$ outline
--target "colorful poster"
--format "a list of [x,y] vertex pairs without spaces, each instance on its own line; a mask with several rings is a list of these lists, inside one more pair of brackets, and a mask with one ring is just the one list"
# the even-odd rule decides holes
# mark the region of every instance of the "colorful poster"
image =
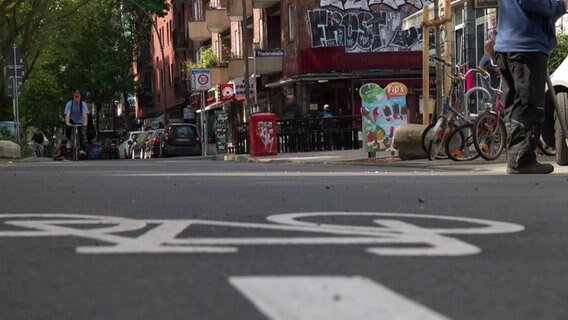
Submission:
[[392,140],[396,127],[403,124],[407,124],[407,106],[406,97],[408,93],[408,89],[404,84],[397,82],[391,82],[384,89],[375,83],[368,83],[360,87],[359,92],[362,99],[362,106],[361,110],[362,118],[362,122],[363,140],[366,151],[371,152],[388,150],[392,150]]

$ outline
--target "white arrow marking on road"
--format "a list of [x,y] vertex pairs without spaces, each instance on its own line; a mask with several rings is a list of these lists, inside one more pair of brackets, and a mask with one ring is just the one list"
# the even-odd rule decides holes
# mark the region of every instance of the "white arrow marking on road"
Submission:
[[319,276],[271,276],[266,277],[230,277],[229,282],[244,295],[266,316],[272,320],[312,320],[316,319],[335,320],[408,320],[412,319],[429,320],[443,320],[448,318],[413,301],[384,286],[363,277]]

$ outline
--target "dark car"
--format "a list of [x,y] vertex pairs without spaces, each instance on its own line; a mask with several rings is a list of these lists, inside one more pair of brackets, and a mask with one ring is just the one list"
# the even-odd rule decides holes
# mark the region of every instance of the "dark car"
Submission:
[[131,147],[131,158],[134,159],[138,158],[143,159],[145,158],[145,152],[146,144],[148,143],[150,135],[155,131],[153,130],[146,130],[139,134],[137,138],[134,142]]
[[179,156],[202,155],[201,140],[196,126],[192,124],[180,123],[167,124],[164,130],[164,135],[163,135],[160,147],[160,157],[175,156]]
[[145,158],[148,158],[159,157],[160,148],[160,144],[163,136],[164,134],[164,129],[157,129],[148,137],[148,141],[146,144],[144,154]]

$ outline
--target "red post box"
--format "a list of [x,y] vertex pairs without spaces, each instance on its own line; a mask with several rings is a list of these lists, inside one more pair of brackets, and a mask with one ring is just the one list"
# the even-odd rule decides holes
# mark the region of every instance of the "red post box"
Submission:
[[250,138],[250,153],[252,156],[275,155],[277,154],[277,140],[276,117],[274,113],[257,113],[250,116],[249,136]]

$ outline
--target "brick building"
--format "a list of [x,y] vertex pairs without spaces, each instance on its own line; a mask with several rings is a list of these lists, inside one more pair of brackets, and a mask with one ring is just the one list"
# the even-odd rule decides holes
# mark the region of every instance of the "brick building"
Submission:
[[[202,100],[191,88],[188,66],[199,64],[207,52],[215,54],[216,60],[203,67],[210,69],[212,87],[203,103],[206,117],[211,117],[210,110],[223,109],[229,112],[231,123],[246,122],[249,114],[259,111],[272,111],[281,119],[285,94],[296,94],[304,116],[314,117],[324,104],[330,104],[336,116],[359,116],[363,106],[359,88],[368,83],[374,83],[384,89],[390,83],[402,84],[406,94],[404,110],[408,122],[420,122],[422,83],[422,30],[419,24],[402,27],[403,21],[418,15],[424,4],[431,1],[413,0],[399,1],[393,0],[246,0],[246,11],[242,5],[243,0],[171,0],[171,9],[165,17],[154,17],[151,47],[141,51],[147,55],[137,65],[137,73],[143,81],[137,100],[137,116],[146,126],[153,122],[164,123],[172,119],[184,119],[187,109],[200,111]],[[482,33],[474,45],[477,53],[481,42],[490,30],[486,10],[476,10],[475,15],[477,25],[475,33]],[[244,94],[245,73],[251,76],[248,82],[252,92],[247,100]],[[453,1],[452,6],[463,10],[464,4],[472,1]],[[233,88],[233,94],[226,98],[220,88]],[[463,29],[464,21],[455,20],[456,29]],[[460,53],[460,46],[455,46],[455,55]],[[456,14],[455,19],[462,17]]]

